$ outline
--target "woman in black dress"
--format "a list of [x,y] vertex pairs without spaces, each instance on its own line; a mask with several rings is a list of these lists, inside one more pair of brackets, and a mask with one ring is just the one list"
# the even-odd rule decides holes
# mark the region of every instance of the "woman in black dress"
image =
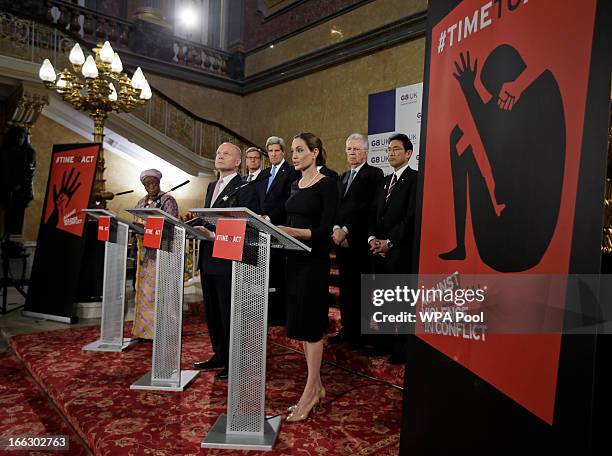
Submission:
[[293,183],[291,195],[286,203],[287,226],[278,227],[288,234],[302,241],[312,249],[311,253],[290,256],[287,265],[287,292],[286,296],[287,328],[287,337],[302,341],[308,368],[308,377],[302,396],[293,408],[287,422],[303,421],[326,394],[321,381],[320,370],[323,352],[323,336],[328,326],[328,290],[330,267],[329,255],[331,248],[330,235],[338,202],[338,192],[336,182],[332,179],[321,174],[317,168],[325,153],[320,139],[311,133],[300,133],[294,137],[292,144],[292,155],[293,165],[302,175],[301,179]]

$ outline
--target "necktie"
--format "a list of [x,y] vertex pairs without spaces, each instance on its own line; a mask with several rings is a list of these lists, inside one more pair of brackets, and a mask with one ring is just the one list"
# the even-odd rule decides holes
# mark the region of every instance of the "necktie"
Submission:
[[214,189],[213,194],[210,205],[212,207],[214,204],[220,192],[222,181],[222,179],[219,179],[216,184]]
[[276,171],[276,167],[277,166],[273,165],[271,171],[270,178],[269,176],[266,192],[268,192],[270,188],[275,177]]
[[388,202],[388,200],[397,181],[397,177],[395,173],[394,173],[389,186],[386,197],[385,202]]
[[356,174],[356,170],[354,169],[352,169],[350,173],[346,188],[344,194],[346,195],[351,185]]
[[252,181],[254,176],[253,174],[249,174],[247,178],[247,182],[251,182]]

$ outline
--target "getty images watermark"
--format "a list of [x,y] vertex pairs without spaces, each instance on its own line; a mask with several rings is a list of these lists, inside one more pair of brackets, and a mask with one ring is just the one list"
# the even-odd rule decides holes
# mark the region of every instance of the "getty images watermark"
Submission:
[[391,334],[435,334],[484,341],[488,334],[551,334],[566,333],[579,334],[612,333],[612,275],[531,275],[519,274],[464,275],[456,272],[448,275],[362,275],[361,288],[362,296],[361,329],[364,334],[380,333]]

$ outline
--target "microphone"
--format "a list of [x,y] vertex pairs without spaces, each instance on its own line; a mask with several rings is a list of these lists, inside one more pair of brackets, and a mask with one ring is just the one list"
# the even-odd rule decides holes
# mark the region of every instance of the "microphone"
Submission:
[[165,192],[160,193],[152,202],[152,204],[159,202],[159,201],[164,195],[173,191],[189,183],[190,181],[191,180],[187,180],[183,182],[182,183],[175,186],[169,190]]
[[242,188],[249,185],[253,184],[269,179],[270,175],[266,174],[267,175],[263,175],[263,172],[260,172],[259,176],[255,179],[251,181],[243,183],[238,187],[236,188]]
[[164,194],[175,190],[191,182],[189,181],[191,180],[187,180],[183,182],[182,183],[177,185],[166,192]]
[[115,193],[115,196],[125,195],[126,194],[132,193],[135,191],[133,190],[126,190],[128,191],[118,192],[120,193]]
[[263,173],[259,173],[261,174],[255,179],[249,182],[242,183],[242,184],[236,187],[226,195],[223,197],[226,199],[232,198],[234,196],[241,190],[246,187],[253,184],[266,180],[271,176],[267,175],[262,176]]

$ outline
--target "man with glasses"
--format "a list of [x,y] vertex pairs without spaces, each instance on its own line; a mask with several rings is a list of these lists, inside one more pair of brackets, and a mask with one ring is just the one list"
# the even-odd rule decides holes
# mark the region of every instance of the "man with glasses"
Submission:
[[346,156],[350,169],[343,173],[338,183],[339,205],[335,225],[333,229],[332,240],[336,244],[337,260],[339,271],[340,301],[342,329],[339,333],[328,340],[331,344],[347,341],[350,348],[356,348],[362,345],[360,334],[360,276],[371,272],[367,246],[368,228],[367,222],[373,215],[373,204],[377,189],[381,186],[384,177],[381,169],[372,166],[367,163],[368,149],[368,139],[359,133],[353,133],[346,139]]
[[249,147],[245,152],[247,175],[242,179],[246,182],[251,182],[257,179],[261,171],[261,165],[263,153],[262,150],[257,147]]
[[[369,231],[370,235],[367,240],[373,259],[373,265],[375,273],[392,274],[409,274],[413,272],[412,250],[414,238],[415,210],[416,202],[417,173],[407,165],[413,151],[413,146],[406,134],[394,134],[389,138],[387,151],[388,155],[388,162],[395,172],[385,177],[383,186],[375,200],[375,217],[371,219]],[[389,362],[396,364],[404,362],[404,337],[391,338],[382,336],[378,338],[378,350],[392,352]]]

